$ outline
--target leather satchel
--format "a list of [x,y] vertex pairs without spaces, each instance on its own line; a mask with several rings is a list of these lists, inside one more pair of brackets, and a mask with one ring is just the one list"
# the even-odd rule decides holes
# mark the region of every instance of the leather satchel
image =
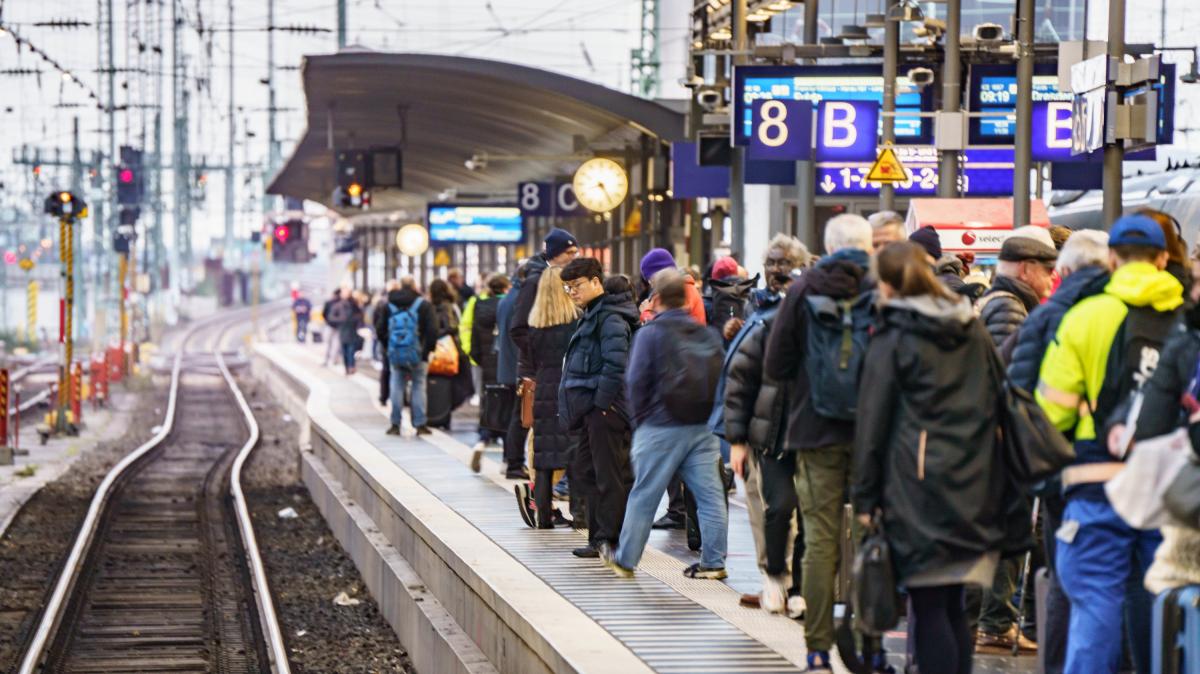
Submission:
[[523,378],[520,384],[518,394],[520,396],[521,404],[520,410],[522,427],[527,429],[532,427],[534,419],[533,411],[536,383],[533,379]]

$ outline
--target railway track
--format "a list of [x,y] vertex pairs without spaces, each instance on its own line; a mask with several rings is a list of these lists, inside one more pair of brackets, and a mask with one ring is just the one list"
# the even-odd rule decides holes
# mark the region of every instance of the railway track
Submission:
[[[201,323],[188,332],[174,360],[166,417],[157,435],[123,459],[102,481],[31,638],[18,672],[39,672],[290,672],[268,587],[239,482],[241,467],[259,438],[257,424],[226,363],[224,348],[230,330],[246,323],[238,311]],[[199,344],[202,351],[188,351],[191,344]]]

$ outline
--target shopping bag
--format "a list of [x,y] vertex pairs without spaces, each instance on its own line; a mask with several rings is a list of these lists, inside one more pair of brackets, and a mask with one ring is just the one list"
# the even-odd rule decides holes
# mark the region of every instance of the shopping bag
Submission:
[[428,374],[452,377],[457,375],[459,371],[459,355],[458,348],[452,336],[446,335],[438,339],[429,363]]
[[1168,434],[1137,442],[1132,448],[1122,470],[1105,484],[1105,491],[1112,506],[1119,516],[1130,526],[1137,529],[1157,529],[1171,521],[1164,503],[1164,495],[1181,468],[1187,463],[1190,452],[1190,442],[1186,429],[1180,428]]

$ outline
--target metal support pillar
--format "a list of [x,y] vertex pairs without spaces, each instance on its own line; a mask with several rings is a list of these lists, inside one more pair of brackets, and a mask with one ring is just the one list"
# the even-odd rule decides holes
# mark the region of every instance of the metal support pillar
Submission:
[[[734,145],[731,155],[730,188],[730,214],[731,220],[730,249],[735,255],[744,256],[745,244],[745,211],[744,200],[745,178],[745,147]],[[747,0],[732,0],[732,18],[733,48],[736,53],[732,63],[733,69],[748,62],[745,53],[749,49],[747,17],[748,7]],[[730,82],[733,78],[731,68]]]
[[[228,261],[234,246],[234,202],[235,182],[234,159],[236,131],[235,98],[236,81],[235,76],[234,35],[234,0],[229,0],[228,6],[229,42],[229,65],[228,69],[229,87],[228,115],[227,164],[225,171],[224,230],[223,258]],[[269,5],[272,16],[269,20],[268,39],[273,41],[273,14],[274,0]],[[271,130],[273,136],[274,128],[272,123]],[[273,99],[270,104],[273,109],[274,105]]]
[[[895,142],[895,120],[893,114],[895,110],[896,79],[898,74],[899,43],[900,21],[885,20],[884,41],[882,119],[882,141],[885,145]],[[893,183],[882,183],[879,196],[879,210],[895,210],[895,189]],[[890,15],[890,10],[898,4],[898,0],[887,0],[885,15]]]
[[[1123,175],[1124,147],[1120,138],[1104,146],[1103,165],[1103,217],[1105,227],[1109,227],[1122,215],[1123,209],[1122,191],[1123,187]],[[1110,61],[1123,59],[1125,47],[1125,23],[1126,13],[1125,0],[1109,0],[1107,55]],[[1114,95],[1114,89],[1110,84],[1106,95]]]
[[[818,251],[823,249],[818,239],[815,209],[816,190],[815,183],[815,162],[811,160],[797,162],[797,230],[794,234],[811,250]],[[804,12],[803,44],[812,45],[817,43],[818,16],[819,0],[806,0]],[[813,59],[810,62],[815,64],[817,60]]]
[[337,0],[337,45],[339,50],[345,49],[347,40],[347,11],[346,0]]
[[[955,113],[961,110],[961,62],[960,49],[961,17],[961,0],[948,0],[946,4],[946,32],[944,36],[944,61],[942,75],[942,97],[941,108],[943,112]],[[959,152],[955,150],[939,150],[939,161],[938,197],[953,198],[959,196]]]
[[1031,170],[1032,114],[1034,62],[1033,46],[1034,28],[1034,0],[1017,0],[1017,89],[1013,204],[1013,227],[1022,226],[1030,222]]

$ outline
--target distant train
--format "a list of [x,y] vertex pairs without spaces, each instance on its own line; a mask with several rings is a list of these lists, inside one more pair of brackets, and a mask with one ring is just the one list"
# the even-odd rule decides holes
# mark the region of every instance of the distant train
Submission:
[[[1126,177],[1124,181],[1123,202],[1126,211],[1149,207],[1169,213],[1177,219],[1182,229],[1183,236],[1191,247],[1200,242],[1200,168],[1179,168],[1153,174]],[[1050,195],[1048,205],[1051,222],[1074,228],[1103,228],[1102,207],[1102,190],[1083,191],[1055,191]]]

